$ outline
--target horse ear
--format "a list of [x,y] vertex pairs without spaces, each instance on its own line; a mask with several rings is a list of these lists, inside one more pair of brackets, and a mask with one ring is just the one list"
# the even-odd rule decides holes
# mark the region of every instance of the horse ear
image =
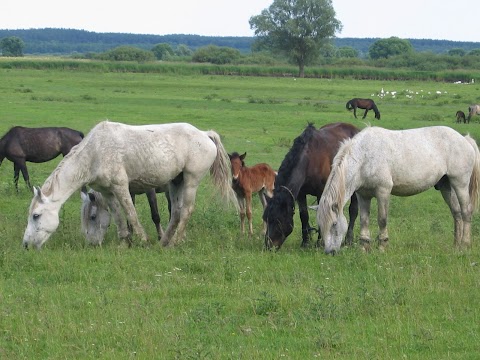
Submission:
[[47,202],[48,199],[43,194],[41,190],[38,186],[34,186],[33,189],[34,195],[40,203],[44,203]]
[[337,215],[338,215],[339,210],[338,203],[333,203],[335,204],[332,204],[331,208],[333,212]]
[[88,196],[91,202],[95,202],[96,201],[96,197],[94,193],[90,192],[89,194],[88,192]]
[[240,155],[240,159],[243,161],[245,158],[247,154],[246,151],[244,154]]
[[230,160],[232,159],[232,155],[228,153],[227,154]]

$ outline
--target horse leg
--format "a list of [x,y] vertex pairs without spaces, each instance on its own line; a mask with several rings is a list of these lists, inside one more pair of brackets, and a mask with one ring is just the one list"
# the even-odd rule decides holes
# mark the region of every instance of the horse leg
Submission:
[[127,218],[127,221],[130,223],[134,233],[139,236],[142,242],[147,242],[147,236],[145,231],[139,221],[138,218],[135,207],[132,201],[132,198],[128,189],[128,185],[114,185],[112,188],[112,193],[115,195],[123,209]]
[[164,233],[160,223],[160,217],[158,209],[158,205],[156,195],[155,189],[151,188],[153,189],[150,189],[145,192],[150,208],[151,216],[152,220],[155,225],[157,231],[158,239],[159,240],[160,240]]
[[463,233],[463,223],[460,205],[457,197],[451,186],[450,182],[447,176],[444,176],[435,186],[436,189],[440,191],[444,200],[448,205],[452,215],[454,222],[454,244],[459,247]]
[[365,119],[369,110],[367,109],[366,109],[363,117],[361,118],[364,119]]
[[183,183],[181,186],[179,198],[181,199],[180,214],[178,225],[174,239],[173,245],[184,239],[185,235],[186,226],[189,219],[193,211],[196,197],[196,194],[201,178],[194,177],[193,179],[184,179]]
[[125,241],[131,247],[131,240],[130,233],[128,229],[128,225],[122,213],[122,209],[120,204],[117,199],[113,194],[109,193],[102,193],[106,201],[112,215],[114,221],[117,227],[118,236],[121,241]]
[[357,193],[354,193],[351,198],[349,208],[349,222],[348,227],[345,244],[349,246],[353,245],[353,240],[354,236],[353,231],[356,219],[357,218],[359,209],[358,208],[358,200],[356,194]]
[[252,192],[250,191],[245,191],[246,211],[246,215],[248,220],[249,226],[249,236],[252,236],[253,234],[253,230],[252,211]]
[[370,241],[369,220],[370,214],[371,198],[366,198],[358,194],[357,193],[358,204],[360,212],[360,243],[362,244],[363,250],[367,252],[370,251]]
[[245,232],[245,218],[246,214],[245,207],[245,198],[241,195],[237,193],[235,193],[237,198],[237,200],[239,207],[240,227],[241,233],[244,234]]
[[15,188],[18,194],[18,184],[20,169],[16,162],[14,164],[14,182]]
[[162,246],[166,247],[171,245],[171,241],[177,229],[180,219],[180,208],[182,205],[181,193],[175,181],[172,181],[169,185],[169,192],[168,190],[170,201],[170,218],[169,223],[161,239]]
[[[258,192],[258,194],[264,211],[266,207],[267,206],[267,202],[265,196],[265,190],[263,189]],[[264,220],[263,222],[263,235],[265,235],[267,230],[267,224]]]
[[357,107],[355,106],[353,106],[353,110],[354,116],[357,120],[357,117],[356,113]]
[[378,224],[379,228],[378,241],[380,251],[385,251],[388,244],[388,238],[389,240],[387,225],[388,213],[389,207],[390,193],[391,189],[380,189],[376,194],[378,210],[377,219]]
[[[299,209],[299,214],[301,222],[302,230],[302,240],[301,247],[307,247],[311,239],[310,232],[309,216],[308,211],[306,195],[302,190],[297,196],[297,201]],[[318,243],[317,246],[321,246]]]

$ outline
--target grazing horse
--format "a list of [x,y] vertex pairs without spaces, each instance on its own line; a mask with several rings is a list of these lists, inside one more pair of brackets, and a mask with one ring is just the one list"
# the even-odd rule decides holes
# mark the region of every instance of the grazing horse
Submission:
[[[466,122],[466,117],[464,112],[459,110],[459,111],[456,112],[456,123],[461,123],[463,119],[463,123],[466,123],[467,121]],[[470,118],[469,117],[468,121],[469,123]]]
[[475,115],[480,115],[480,105],[477,105],[473,104],[475,105],[470,105],[468,109],[469,113],[468,115],[467,122],[470,122],[471,117]]
[[[276,173],[268,164],[264,163],[257,164],[251,167],[247,167],[244,162],[246,156],[246,152],[240,156],[236,151],[229,155],[233,178],[232,185],[237,197],[240,210],[241,229],[242,235],[245,231],[245,213],[249,223],[249,235],[253,235],[252,212],[252,194],[257,191],[264,210],[266,206],[265,194],[270,198],[274,195],[273,194]],[[264,231],[266,227],[264,222]]]
[[[311,124],[295,139],[292,147],[286,155],[280,166],[276,180],[273,199],[267,201],[267,206],[262,217],[267,224],[267,231],[265,237],[265,245],[268,250],[273,246],[278,249],[293,230],[293,220],[296,200],[298,203],[302,228],[302,247],[307,246],[310,239],[310,229],[306,194],[317,196],[317,202],[322,194],[330,172],[332,161],[342,141],[353,136],[360,131],[355,126],[345,123],[333,123],[324,126],[318,130]],[[356,197],[351,195],[349,232],[347,236],[347,242],[351,243],[353,239],[353,228],[358,212]]]
[[476,142],[468,135],[464,137],[450,127],[440,126],[396,131],[375,127],[367,127],[353,138],[344,142],[335,157],[331,172],[317,210],[317,220],[324,241],[326,253],[334,253],[339,250],[346,227],[346,220],[343,214],[343,207],[350,196],[356,192],[359,201],[360,217],[360,239],[366,252],[370,247],[369,216],[372,197],[376,197],[378,206],[379,246],[382,251],[387,244],[388,238],[387,221],[390,195],[409,196],[423,192],[433,186],[440,191],[452,214],[454,221],[454,239],[457,246],[470,245],[471,222],[472,212],[478,207],[479,197],[480,165],[480,153]]
[[84,185],[90,185],[93,189],[102,193],[109,205],[121,239],[129,239],[129,231],[125,220],[120,214],[122,210],[136,235],[143,241],[147,240],[146,234],[138,219],[130,194],[153,188],[168,186],[171,202],[171,217],[167,228],[161,240],[163,246],[173,245],[183,239],[186,225],[192,213],[198,187],[206,174],[210,171],[213,182],[225,199],[234,202],[234,193],[232,189],[229,159],[218,134],[213,131],[202,131],[187,123],[180,123],[134,126],[114,122],[104,121],[95,126],[80,144],[74,148],[60,163],[47,179],[41,188],[34,187],[34,195],[29,210],[28,221],[23,240],[24,248],[32,245],[39,249],[59,225],[59,210],[69,197],[78,189]]
[[[111,221],[111,216],[108,204],[101,193],[91,189],[87,192],[81,191],[82,204],[81,209],[81,227],[88,243],[95,245],[101,245],[105,237],[106,233]],[[159,241],[164,233],[160,223],[160,219],[156,197],[156,193],[160,193],[165,192],[168,203],[169,212],[171,208],[167,188],[148,189],[145,193],[150,207],[152,221],[156,228]],[[135,204],[135,196],[140,194],[135,194],[130,191],[133,204]],[[133,230],[129,225],[129,231]]]
[[346,104],[346,109],[350,111],[353,110],[354,116],[356,118],[357,118],[356,113],[356,108],[365,109],[365,112],[362,119],[366,119],[365,118],[369,110],[373,110],[375,114],[375,118],[379,120],[380,120],[380,113],[376,105],[372,99],[364,99],[356,98],[349,100]]
[[84,136],[83,132],[64,127],[27,128],[28,127],[15,126],[8,131],[0,140],[0,166],[5,157],[14,163],[14,182],[16,190],[18,191],[18,186],[19,174],[21,170],[25,182],[30,189],[32,188],[30,182],[26,162],[40,163],[49,161],[55,158],[61,153],[64,157],[71,149],[71,148],[81,142]]

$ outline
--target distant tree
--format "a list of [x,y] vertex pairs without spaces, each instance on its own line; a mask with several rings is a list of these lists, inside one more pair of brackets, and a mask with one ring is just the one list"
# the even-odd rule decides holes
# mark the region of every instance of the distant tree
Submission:
[[460,48],[454,48],[449,50],[448,50],[447,54],[451,56],[464,56],[466,55],[466,51],[464,49]]
[[151,50],[155,56],[158,60],[167,60],[171,58],[174,54],[174,52],[170,44],[166,43],[161,43],[156,45],[151,49]]
[[179,44],[176,48],[174,52],[175,52],[175,55],[180,56],[191,56],[193,52],[187,45],[183,44]]
[[122,61],[137,61],[139,62],[152,61],[156,58],[152,52],[129,46],[121,46],[101,54],[100,53],[99,58],[103,60]]
[[262,10],[261,14],[250,18],[249,22],[251,29],[254,29],[259,42],[263,42],[264,46],[275,52],[284,53],[294,63],[299,66],[299,77],[304,77],[304,68],[318,58],[320,49],[342,28],[341,22],[335,18],[335,12],[331,0],[274,0],[272,5],[267,9]]
[[359,53],[357,49],[355,49],[352,47],[349,46],[339,47],[336,53],[336,56],[340,58],[355,58],[359,57]]
[[408,40],[401,39],[397,37],[389,37],[391,38],[377,40],[370,46],[369,51],[369,55],[371,59],[376,59],[387,58],[398,55],[408,54],[413,52],[413,48],[411,44]]
[[23,51],[25,47],[23,40],[15,36],[10,36],[12,37],[6,37],[1,39],[0,42],[0,49],[2,53],[3,56],[10,57],[22,57],[23,55]]
[[195,51],[192,56],[192,62],[198,62],[203,63],[207,62],[215,64],[224,64],[231,63],[240,58],[241,54],[239,50],[233,48],[227,47],[221,47],[214,45],[208,45],[200,48]]
[[475,49],[471,50],[468,54],[469,55],[476,56],[480,56],[480,49]]

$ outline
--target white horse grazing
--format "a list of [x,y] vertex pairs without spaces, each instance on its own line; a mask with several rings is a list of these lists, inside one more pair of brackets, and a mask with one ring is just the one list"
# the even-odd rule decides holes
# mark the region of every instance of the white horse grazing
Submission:
[[472,116],[476,115],[480,115],[480,105],[473,104],[475,105],[470,105],[468,109],[469,111],[468,118],[467,116],[467,121],[470,122]]
[[25,247],[32,245],[39,249],[57,228],[59,223],[59,211],[63,203],[77,190],[87,183],[94,189],[101,192],[109,204],[120,238],[127,239],[129,234],[125,220],[120,214],[122,208],[135,233],[145,242],[148,237],[140,224],[129,191],[138,192],[168,185],[171,201],[171,218],[161,242],[164,246],[173,245],[184,236],[186,224],[193,210],[197,189],[201,181],[209,170],[214,183],[225,198],[235,204],[231,181],[230,161],[217,133],[213,131],[202,131],[187,123],[133,126],[108,121],[104,121],[95,126],[80,144],[73,148],[47,179],[41,189],[34,187],[34,196],[31,203],[23,243]]
[[480,153],[476,142],[468,135],[464,137],[450,127],[434,126],[424,128],[394,131],[376,127],[368,127],[342,144],[334,160],[331,172],[317,210],[317,220],[325,246],[325,253],[333,253],[339,249],[347,229],[347,222],[342,212],[345,204],[355,191],[359,200],[360,216],[360,240],[367,251],[370,243],[369,220],[371,197],[377,197],[379,232],[378,239],[381,250],[386,246],[388,238],[387,221],[390,194],[401,196],[415,195],[428,189],[433,186],[441,192],[452,213],[454,220],[454,237],[456,245],[470,245],[471,218],[473,210],[477,209],[479,198],[480,163]]

